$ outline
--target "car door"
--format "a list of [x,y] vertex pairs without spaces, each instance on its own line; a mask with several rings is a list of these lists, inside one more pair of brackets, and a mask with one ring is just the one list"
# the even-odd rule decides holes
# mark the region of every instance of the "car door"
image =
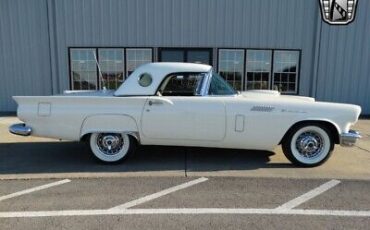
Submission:
[[225,106],[222,99],[209,97],[195,96],[150,96],[146,102],[142,115],[142,133],[147,138],[157,139],[188,140],[211,141],[220,141],[224,139],[226,130],[226,115]]
[[226,128],[226,115],[224,103],[222,99],[211,98],[202,96],[202,90],[206,84],[208,73],[174,73],[167,75],[156,93],[160,96],[151,96],[146,102],[142,115],[142,132],[145,137],[160,140],[182,140],[216,141],[224,140]]

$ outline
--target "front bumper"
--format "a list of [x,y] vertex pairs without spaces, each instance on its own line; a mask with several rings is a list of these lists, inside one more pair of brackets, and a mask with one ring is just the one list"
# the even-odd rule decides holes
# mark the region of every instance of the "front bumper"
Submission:
[[14,124],[9,127],[9,132],[16,135],[27,136],[31,135],[32,131],[32,128],[27,126],[23,123],[16,123],[18,124]]
[[353,130],[349,130],[349,132],[347,133],[342,133],[340,136],[340,145],[343,146],[350,147],[354,145],[356,143],[357,139],[360,139],[362,137],[358,131]]

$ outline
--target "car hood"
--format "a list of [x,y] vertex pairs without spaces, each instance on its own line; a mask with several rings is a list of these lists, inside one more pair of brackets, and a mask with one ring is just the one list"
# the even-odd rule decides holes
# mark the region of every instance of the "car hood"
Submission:
[[272,90],[248,90],[250,91],[245,91],[240,94],[243,97],[250,98],[275,100],[290,101],[302,101],[313,102],[316,100],[315,99],[311,97],[297,96],[285,95],[281,95],[280,92]]

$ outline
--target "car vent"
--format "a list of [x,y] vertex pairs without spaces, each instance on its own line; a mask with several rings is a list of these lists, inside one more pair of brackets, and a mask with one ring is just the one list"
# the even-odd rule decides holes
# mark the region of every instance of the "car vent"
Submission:
[[275,108],[271,106],[253,106],[251,109],[251,111],[262,112],[270,112],[274,110]]

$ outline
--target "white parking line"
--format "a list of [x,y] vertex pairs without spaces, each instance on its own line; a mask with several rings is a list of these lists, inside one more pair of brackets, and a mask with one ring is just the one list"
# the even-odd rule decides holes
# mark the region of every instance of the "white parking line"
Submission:
[[30,193],[41,190],[49,188],[55,186],[61,185],[72,181],[68,179],[64,179],[66,180],[63,180],[47,184],[43,185],[28,189],[17,192],[11,194],[5,195],[0,197],[0,201],[1,201],[16,197]]
[[281,209],[254,209],[212,208],[182,208],[178,209],[112,209],[104,210],[100,209],[92,210],[72,210],[50,211],[42,211],[8,212],[0,212],[0,218],[15,218],[38,217],[51,217],[74,216],[86,216],[109,215],[146,215],[181,214],[197,215],[204,214],[235,214],[242,215],[240,214],[249,215],[299,215],[322,216],[336,216],[359,217],[370,217],[370,211],[339,210],[332,210],[288,209],[283,210]]
[[328,182],[327,182],[316,188],[311,190],[308,192],[292,200],[291,200],[276,208],[278,210],[288,210],[292,209],[309,200],[321,194],[339,184],[341,182],[338,180],[332,180]]
[[131,201],[115,207],[114,207],[109,210],[116,210],[125,209],[144,203],[158,198],[166,195],[173,192],[190,187],[191,186],[195,185],[208,180],[208,178],[203,177],[198,179],[197,179],[169,188],[153,194],[145,196],[141,198]]

